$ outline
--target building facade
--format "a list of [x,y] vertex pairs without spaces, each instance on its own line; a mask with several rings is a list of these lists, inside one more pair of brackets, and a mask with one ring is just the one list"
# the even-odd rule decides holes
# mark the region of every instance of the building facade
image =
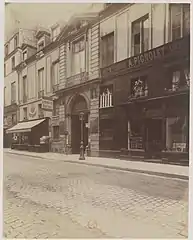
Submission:
[[4,61],[4,147],[10,147],[11,141],[12,136],[10,134],[6,134],[6,130],[18,123],[19,117],[19,82],[18,77],[17,68],[22,61],[22,45],[24,44],[31,45],[33,49],[35,42],[35,31],[30,30],[26,29],[16,29],[16,30],[12,37],[6,42],[4,46],[5,50]]
[[59,50],[60,54],[59,59],[59,84],[55,85],[54,110],[52,120],[53,137],[52,142],[52,151],[57,152],[80,153],[80,135],[81,133],[79,116],[80,112],[84,112],[84,147],[90,149],[92,155],[97,155],[99,148],[99,129],[98,125],[99,119],[99,112],[98,110],[99,98],[99,24],[97,14],[93,13],[73,17],[64,28],[58,40],[59,42]]
[[188,157],[189,145],[189,94],[190,68],[189,64],[190,54],[189,36],[190,30],[190,4],[160,4],[131,4],[117,11],[112,14],[111,10],[113,6],[111,6],[102,13],[100,24],[101,38],[103,48],[101,50],[101,63],[100,110],[100,150],[101,154],[121,155],[120,154],[128,155],[147,155],[148,158],[154,156],[174,157],[179,156]]

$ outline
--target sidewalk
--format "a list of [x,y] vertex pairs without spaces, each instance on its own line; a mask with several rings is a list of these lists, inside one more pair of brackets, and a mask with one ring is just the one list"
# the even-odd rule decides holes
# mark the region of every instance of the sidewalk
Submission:
[[89,157],[85,157],[85,160],[79,160],[79,155],[68,155],[57,153],[38,153],[8,149],[4,149],[4,153],[20,155],[39,158],[44,159],[55,161],[61,161],[80,164],[89,165],[107,168],[112,169],[128,171],[133,172],[143,173],[147,174],[167,177],[174,178],[178,178],[186,180],[190,179],[189,178],[189,167],[185,166],[180,166],[165,164],[154,163],[144,162],[140,162],[134,161],[124,160],[109,158]]

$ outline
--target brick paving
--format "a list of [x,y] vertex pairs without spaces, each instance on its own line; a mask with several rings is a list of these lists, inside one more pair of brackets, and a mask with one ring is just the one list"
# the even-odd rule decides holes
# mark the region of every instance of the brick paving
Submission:
[[83,237],[97,238],[114,237],[141,238],[182,238],[187,237],[188,231],[187,225],[188,203],[188,181],[179,180],[148,176],[141,174],[112,170],[106,170],[101,168],[61,162],[53,162],[22,156],[4,154],[4,200],[4,233],[7,238],[60,238],[72,237],[76,238]]

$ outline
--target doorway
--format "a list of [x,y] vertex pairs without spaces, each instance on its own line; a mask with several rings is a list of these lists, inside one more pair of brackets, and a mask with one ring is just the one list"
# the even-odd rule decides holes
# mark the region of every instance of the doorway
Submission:
[[146,147],[146,151],[151,155],[156,155],[160,153],[162,149],[163,133],[162,128],[163,130],[163,119],[161,118],[157,118],[153,119],[148,119],[146,123],[146,143],[147,143]]
[[78,95],[80,96],[77,96],[72,107],[71,124],[71,143],[72,153],[75,154],[79,154],[80,152],[81,131],[81,122],[79,118],[80,112],[83,112],[84,114],[83,127],[83,131],[84,149],[85,149],[88,144],[88,113],[87,104],[83,96]]

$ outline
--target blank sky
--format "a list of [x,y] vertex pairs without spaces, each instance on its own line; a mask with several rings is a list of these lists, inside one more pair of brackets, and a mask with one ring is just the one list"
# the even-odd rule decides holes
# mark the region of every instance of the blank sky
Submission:
[[68,20],[70,16],[76,13],[86,12],[91,11],[95,11],[101,6],[95,4],[94,7],[91,3],[14,3],[8,4],[5,8],[5,36],[6,38],[10,36],[16,27],[31,28],[36,26],[41,25],[45,27],[48,27],[53,24],[59,20]]

